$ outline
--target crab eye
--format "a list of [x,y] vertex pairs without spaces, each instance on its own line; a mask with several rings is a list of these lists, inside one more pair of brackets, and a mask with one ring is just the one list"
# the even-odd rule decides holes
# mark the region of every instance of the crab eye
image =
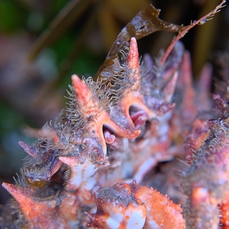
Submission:
[[26,181],[31,185],[37,188],[43,187],[45,185],[46,181],[44,180],[43,180],[36,178],[35,179],[30,177],[26,177]]

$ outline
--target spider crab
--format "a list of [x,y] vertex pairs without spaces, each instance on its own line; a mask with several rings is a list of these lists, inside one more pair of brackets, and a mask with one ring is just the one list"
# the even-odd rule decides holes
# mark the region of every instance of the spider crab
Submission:
[[[28,156],[15,185],[3,182],[3,186],[16,200],[16,212],[12,219],[0,222],[3,227],[40,229],[41,228],[96,228],[112,229],[137,228],[153,229],[216,228],[220,225],[224,228],[229,228],[228,186],[229,176],[228,168],[229,162],[229,125],[228,102],[215,94],[214,99],[222,115],[212,115],[210,120],[198,115],[203,109],[212,109],[212,105],[206,85],[209,81],[209,67],[204,70],[197,89],[192,87],[189,55],[178,40],[191,28],[197,24],[202,24],[226,5],[224,0],[212,12],[188,26],[178,26],[158,19],[159,12],[151,5],[142,11],[121,31],[94,80],[90,78],[81,80],[76,74],[72,76],[72,86],[68,87],[69,100],[65,112],[57,121],[45,125],[40,132],[40,137],[36,145],[30,146],[23,142],[18,142]],[[154,61],[146,54],[140,64],[137,43],[137,39],[159,30],[175,31],[179,33],[164,54]],[[158,163],[171,160],[164,182],[167,186],[166,190],[167,196],[152,188],[149,175]],[[188,161],[177,167],[180,171],[178,177],[173,168],[176,163],[175,156],[182,158],[188,157]],[[180,100],[174,103],[172,99],[175,94]],[[181,183],[178,190],[178,181]]]

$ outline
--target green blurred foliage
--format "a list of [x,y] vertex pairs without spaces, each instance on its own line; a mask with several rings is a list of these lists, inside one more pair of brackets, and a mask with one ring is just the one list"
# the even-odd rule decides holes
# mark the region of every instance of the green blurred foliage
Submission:
[[24,27],[26,23],[27,15],[28,11],[27,13],[26,11],[18,1],[2,0],[0,0],[0,31],[8,33],[9,32],[14,32]]
[[6,103],[0,101],[0,138],[4,136],[3,135],[8,133],[15,129],[17,129],[21,127],[21,123],[26,122],[25,117],[17,112],[15,112],[11,109],[10,108]]

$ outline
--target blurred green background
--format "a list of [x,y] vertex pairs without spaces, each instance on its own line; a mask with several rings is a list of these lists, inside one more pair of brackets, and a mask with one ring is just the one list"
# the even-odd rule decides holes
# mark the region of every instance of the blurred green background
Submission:
[[[144,7],[151,3],[157,8],[161,8],[160,18],[166,21],[186,25],[213,9],[220,2],[215,0],[125,0],[119,1],[113,0],[5,0],[0,0],[0,183],[4,181],[13,182],[12,178],[19,169],[26,155],[17,144],[19,140],[33,144],[34,140],[25,135],[23,131],[24,127],[29,126],[40,129],[46,121],[53,119],[63,109],[65,101],[64,97],[67,86],[70,82],[70,76],[74,73],[93,76],[103,62],[110,47],[121,29]],[[229,7],[225,7],[214,19],[203,26],[199,26],[190,31],[182,40],[192,56],[194,77],[197,78],[204,63],[211,62],[215,66],[214,75],[217,76],[219,69],[216,59],[219,52],[229,50]],[[176,34],[159,32],[139,41],[140,54],[149,53],[155,57],[161,48],[166,48]],[[4,203],[9,195],[0,187],[0,203]]]

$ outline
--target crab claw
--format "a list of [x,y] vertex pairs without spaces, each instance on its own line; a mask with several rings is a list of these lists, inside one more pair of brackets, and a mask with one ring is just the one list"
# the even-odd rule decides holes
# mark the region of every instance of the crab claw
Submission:
[[118,183],[110,187],[101,189],[95,195],[97,206],[97,214],[91,214],[87,213],[90,220],[90,226],[94,226],[98,227],[102,229],[117,229],[115,228],[139,229],[143,228],[146,218],[146,208],[142,202],[131,197],[131,191],[128,185],[124,183]]
[[124,228],[128,229],[137,228],[143,228],[150,229],[156,228],[167,229],[185,229],[185,222],[181,214],[181,210],[180,206],[175,204],[167,197],[152,189],[138,185],[133,181],[132,183],[128,184],[121,182],[111,186],[99,190],[95,195],[97,207],[97,212],[94,214],[87,214],[90,220],[90,226],[95,226],[101,228],[115,229],[116,228]]

